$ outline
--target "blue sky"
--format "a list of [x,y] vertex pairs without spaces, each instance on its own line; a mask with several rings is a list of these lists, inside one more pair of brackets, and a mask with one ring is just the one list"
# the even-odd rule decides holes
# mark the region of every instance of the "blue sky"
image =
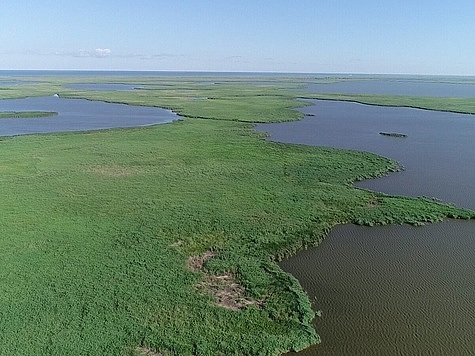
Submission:
[[0,69],[145,70],[232,71],[274,71],[281,72],[475,75],[475,20],[475,0],[436,1],[408,0],[215,0],[138,0],[74,0],[2,0],[0,4]]

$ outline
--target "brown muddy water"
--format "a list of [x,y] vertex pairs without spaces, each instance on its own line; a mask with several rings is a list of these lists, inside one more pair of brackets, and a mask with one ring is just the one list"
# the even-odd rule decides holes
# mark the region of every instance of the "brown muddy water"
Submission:
[[475,273],[474,262],[475,240],[473,234],[475,230],[475,221],[448,221],[423,227],[401,226],[390,226],[369,228],[351,225],[337,226],[321,245],[303,252],[280,264],[283,269],[296,277],[310,296],[316,309],[322,311],[322,317],[315,319],[315,326],[322,339],[322,343],[296,355],[475,355]]
[[[296,355],[475,355],[475,221],[449,221],[420,227],[405,226],[366,227],[347,225],[335,227],[320,246],[304,251],[281,263],[281,267],[299,280],[313,302],[315,310],[322,310],[322,317],[315,319],[315,326],[323,342]],[[380,179],[359,182],[357,186],[393,194],[436,197],[475,210],[475,147],[472,136],[475,131],[475,116],[461,115],[403,108],[384,108],[350,103],[313,101],[314,105],[303,110],[307,114],[315,115],[298,122],[264,125],[258,125],[256,129],[271,133],[270,139],[277,141],[365,150],[396,159],[405,166],[406,170]],[[386,137],[379,135],[381,131],[407,133],[407,138]]]

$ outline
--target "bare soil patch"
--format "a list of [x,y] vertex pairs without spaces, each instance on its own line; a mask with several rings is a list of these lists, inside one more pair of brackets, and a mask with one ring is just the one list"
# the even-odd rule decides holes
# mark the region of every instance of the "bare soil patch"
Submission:
[[366,207],[369,208],[373,208],[380,205],[380,202],[378,197],[372,197],[368,203]]
[[188,268],[195,272],[199,272],[203,274],[203,279],[195,286],[198,292],[203,295],[211,295],[215,300],[215,305],[229,309],[238,311],[250,305],[260,306],[264,302],[247,297],[245,287],[237,283],[235,276],[231,273],[228,273],[217,275],[211,273],[205,269],[204,264],[209,260],[215,256],[215,253],[208,251],[203,254],[198,256],[191,256],[188,260]]
[[141,347],[140,347],[136,349],[137,353],[141,356],[162,356],[164,355],[149,348]]
[[211,258],[215,256],[214,252],[208,251],[203,254],[204,255],[193,256],[189,257],[188,262],[188,268],[195,272],[202,271],[203,271],[204,267],[204,263],[211,259]]

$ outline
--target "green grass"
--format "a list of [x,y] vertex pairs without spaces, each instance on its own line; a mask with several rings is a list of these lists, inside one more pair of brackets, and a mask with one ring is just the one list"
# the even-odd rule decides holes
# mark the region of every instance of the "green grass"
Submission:
[[475,98],[450,98],[428,97],[414,97],[406,96],[384,95],[360,94],[312,94],[306,93],[301,95],[302,98],[311,99],[331,100],[357,102],[363,104],[383,106],[407,107],[431,110],[470,114],[475,114]]
[[[178,82],[165,89],[153,89],[134,92],[84,92],[62,91],[60,95],[168,107],[187,116],[185,120],[153,127],[74,133],[5,137],[0,140],[0,212],[0,355],[115,355],[139,353],[139,347],[170,355],[276,355],[289,350],[299,350],[320,340],[311,323],[314,316],[309,300],[296,279],[282,271],[274,262],[305,247],[318,244],[334,225],[349,222],[368,225],[396,223],[418,224],[441,220],[447,217],[474,218],[474,213],[428,200],[386,196],[355,188],[351,184],[354,180],[378,176],[397,169],[396,163],[374,154],[267,142],[260,133],[253,132],[251,122],[294,119],[300,117],[292,109],[300,104],[292,96],[272,87],[233,83],[219,89]],[[205,276],[187,267],[188,258],[213,250],[216,255],[205,264],[205,272],[212,274],[232,273],[238,283],[246,288],[246,297],[262,301],[262,306],[250,306],[240,311],[229,310],[215,305],[213,296],[200,294],[196,286]],[[195,97],[215,97],[204,102],[189,99]],[[35,94],[28,88],[18,95]]]
[[92,100],[97,100],[124,103],[135,105],[157,106],[171,109],[182,116],[190,118],[202,118],[218,120],[253,122],[273,122],[294,120],[300,118],[301,114],[292,109],[305,105],[295,100],[295,96],[271,86],[258,86],[245,84],[226,84],[206,86],[202,85],[180,84],[168,84],[165,88],[138,90],[133,92],[105,91],[61,92],[61,97],[76,98],[86,98]]
[[0,119],[7,118],[37,118],[55,116],[59,114],[56,112],[31,111],[23,111],[19,112],[13,111],[9,111],[11,112],[0,112]]

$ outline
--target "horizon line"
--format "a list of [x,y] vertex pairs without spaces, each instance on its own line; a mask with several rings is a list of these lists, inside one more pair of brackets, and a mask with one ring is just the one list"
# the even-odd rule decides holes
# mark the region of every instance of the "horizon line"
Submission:
[[370,75],[381,76],[439,76],[462,77],[475,77],[475,74],[428,74],[406,73],[381,73],[359,72],[317,72],[295,71],[265,71],[267,70],[259,71],[233,70],[229,71],[215,70],[166,70],[132,69],[0,69],[0,73],[3,72],[69,72],[133,72],[141,73],[139,72],[160,73],[210,73],[219,74],[223,73],[238,74],[274,74],[305,75],[329,75],[366,76]]

